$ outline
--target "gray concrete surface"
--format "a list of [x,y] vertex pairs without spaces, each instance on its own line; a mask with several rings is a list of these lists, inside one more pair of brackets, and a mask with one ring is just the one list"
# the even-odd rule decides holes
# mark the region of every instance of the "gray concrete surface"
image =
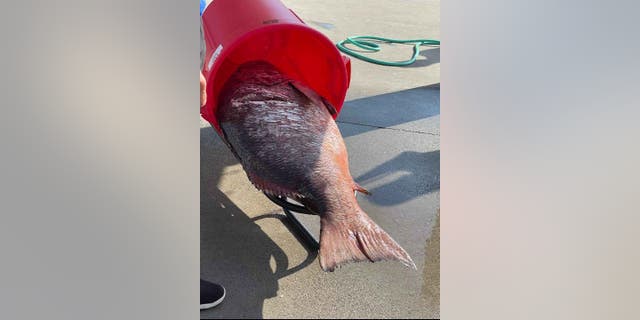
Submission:
[[[359,203],[366,212],[407,250],[417,265],[417,272],[394,262],[350,264],[332,273],[321,272],[315,252],[308,251],[297,239],[282,219],[282,211],[251,185],[241,167],[205,120],[201,125],[201,277],[224,284],[229,291],[225,302],[213,309],[201,312],[201,318],[439,318],[439,168],[440,164],[439,113],[439,48],[425,48],[419,61],[412,67],[396,68],[379,66],[352,59],[352,80],[346,103],[337,121],[349,153],[350,168],[355,180],[373,192],[371,196],[359,196]],[[283,1],[311,26],[324,33],[336,42],[349,35],[367,34],[401,38],[439,38],[439,1]],[[384,53],[384,57],[402,59],[411,53],[410,46]],[[317,234],[319,228],[318,217],[302,216],[301,221]]]

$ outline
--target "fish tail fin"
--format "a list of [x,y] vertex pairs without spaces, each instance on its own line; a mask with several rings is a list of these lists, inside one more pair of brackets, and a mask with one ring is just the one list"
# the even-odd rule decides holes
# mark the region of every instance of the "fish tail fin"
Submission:
[[321,217],[320,252],[319,257],[321,266],[324,271],[332,271],[344,264],[349,262],[394,260],[399,261],[408,267],[415,269],[417,268],[407,252],[373,221],[369,217],[365,212],[358,208],[358,213],[346,219],[334,219],[331,214],[326,214]]

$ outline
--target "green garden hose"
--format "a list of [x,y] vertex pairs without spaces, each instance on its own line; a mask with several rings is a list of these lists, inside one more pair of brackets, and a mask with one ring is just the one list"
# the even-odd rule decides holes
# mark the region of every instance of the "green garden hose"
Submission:
[[[400,40],[371,36],[353,36],[336,44],[339,50],[349,55],[371,63],[387,66],[406,66],[415,62],[420,52],[420,46],[427,45],[441,45],[439,40],[424,39],[408,40]],[[371,58],[358,53],[351,49],[348,48],[343,44],[348,43],[354,45],[368,52],[376,52],[380,51],[380,46],[371,40],[379,42],[401,44],[414,44],[413,51],[413,55],[411,59],[404,61],[385,61]]]

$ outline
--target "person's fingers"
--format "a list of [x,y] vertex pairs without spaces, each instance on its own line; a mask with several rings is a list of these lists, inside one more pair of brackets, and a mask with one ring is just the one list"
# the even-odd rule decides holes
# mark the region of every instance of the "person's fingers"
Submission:
[[206,102],[207,98],[206,91],[206,80],[201,71],[200,73],[200,105],[203,106]]

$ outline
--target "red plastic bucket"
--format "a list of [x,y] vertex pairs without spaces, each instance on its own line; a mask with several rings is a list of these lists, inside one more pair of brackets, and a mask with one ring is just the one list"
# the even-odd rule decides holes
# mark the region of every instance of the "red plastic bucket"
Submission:
[[308,26],[292,11],[287,8],[278,0],[213,0],[202,14],[205,43],[207,50],[202,71],[207,81],[207,102],[201,109],[201,115],[220,132],[220,128],[216,118],[218,96],[223,86],[232,73],[244,62],[255,60],[267,60],[290,77],[307,85],[332,104],[339,113],[342,107],[350,81],[350,60],[345,56],[341,55],[333,43],[324,35]]

